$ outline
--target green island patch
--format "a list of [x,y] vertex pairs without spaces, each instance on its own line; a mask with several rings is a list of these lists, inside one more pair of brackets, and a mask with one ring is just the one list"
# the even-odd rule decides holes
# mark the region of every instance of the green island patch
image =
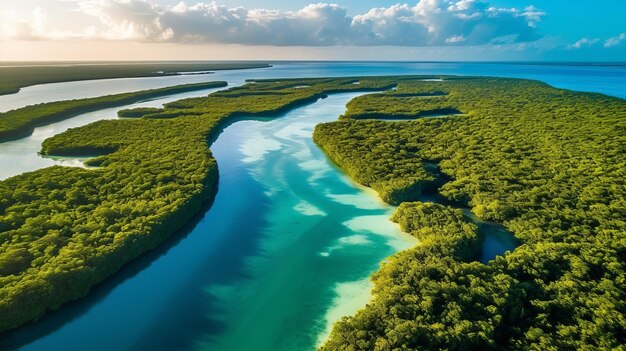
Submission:
[[[337,323],[323,350],[531,350],[620,349],[626,341],[626,149],[626,101],[599,94],[567,91],[529,80],[467,77],[436,82],[401,82],[396,91],[357,97],[349,103],[347,112],[339,121],[318,125],[313,138],[353,179],[376,190],[385,201],[399,206],[392,219],[421,240],[421,245],[391,257],[374,276],[374,299],[362,311]],[[435,187],[448,202],[468,206],[482,219],[502,223],[522,244],[513,251],[484,264],[475,261],[480,249],[476,229],[458,210],[446,205],[420,202],[423,193]],[[456,109],[464,115],[392,123],[361,118],[376,116],[422,116],[425,111]],[[428,169],[430,164],[437,164],[449,180],[439,188],[434,173]],[[430,99],[413,99],[410,94],[426,94],[444,90],[448,95]]]
[[74,117],[80,114],[112,107],[120,106],[153,98],[186,92],[214,88],[225,87],[227,82],[206,82],[180,85],[105,96],[100,97],[61,101],[32,105],[21,108],[0,113],[0,142],[8,141],[22,138],[31,134],[36,127]]

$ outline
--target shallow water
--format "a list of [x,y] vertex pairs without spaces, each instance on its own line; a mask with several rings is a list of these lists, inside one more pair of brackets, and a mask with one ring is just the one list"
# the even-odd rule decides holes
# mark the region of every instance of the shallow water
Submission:
[[112,119],[117,119],[117,111],[125,108],[146,107],[162,107],[163,104],[185,98],[207,95],[211,93],[224,88],[214,88],[190,92],[180,93],[152,99],[141,102],[96,111],[83,114],[72,118],[38,127],[34,131],[30,136],[12,141],[0,143],[0,180],[26,172],[54,165],[77,166],[81,166],[81,164],[75,160],[47,158],[39,155],[43,141],[68,129],[82,126],[99,120]]
[[5,341],[11,347],[28,341],[23,350],[82,350],[88,345],[91,350],[129,349],[182,350],[310,350],[326,337],[333,322],[342,316],[352,314],[367,302],[371,285],[368,278],[387,256],[417,243],[388,220],[393,208],[382,203],[373,195],[354,186],[347,177],[333,167],[311,139],[312,131],[317,123],[334,120],[344,111],[346,102],[359,94],[339,94],[293,111],[277,119],[238,122],[228,127],[211,147],[220,167],[219,191],[212,207],[186,237],[135,275],[113,286],[105,284],[96,294],[98,301],[82,301],[38,323],[10,335]]
[[[388,255],[415,244],[412,239],[402,235],[388,219],[392,209],[357,187],[331,165],[311,141],[311,129],[317,122],[335,120],[344,110],[344,104],[358,94],[341,94],[296,110],[278,119],[239,122],[227,128],[212,147],[218,161],[221,178],[215,203],[182,233],[157,250],[130,264],[83,299],[67,306],[36,323],[0,337],[0,348],[31,350],[130,350],[134,349],[181,350],[310,350],[327,336],[332,321],[352,313],[366,302],[371,284],[367,278]],[[236,85],[250,78],[302,77],[411,74],[459,74],[504,76],[540,79],[558,87],[599,92],[626,98],[626,67],[556,66],[450,63],[313,63],[281,63],[270,69],[223,71],[212,75],[106,80],[51,84],[26,88],[18,94],[0,96],[0,111],[40,102],[93,96],[200,81],[224,80]],[[20,140],[25,144],[0,144],[0,178],[49,165],[55,161],[37,158],[36,153],[44,139],[68,128],[104,118],[113,118],[120,108],[88,114],[38,129],[32,137]],[[506,243],[486,240],[484,258],[506,249]],[[178,95],[134,106],[158,106]]]

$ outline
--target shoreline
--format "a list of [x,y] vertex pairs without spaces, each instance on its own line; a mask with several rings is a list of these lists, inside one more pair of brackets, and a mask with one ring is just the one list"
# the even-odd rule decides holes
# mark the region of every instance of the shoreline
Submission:
[[[161,221],[154,222],[146,235],[142,236],[142,243],[134,243],[131,239],[121,240],[116,244],[115,249],[104,255],[95,255],[84,259],[102,262],[114,260],[110,265],[100,264],[98,275],[88,275],[89,279],[85,283],[60,294],[58,289],[50,288],[47,294],[36,296],[40,299],[32,308],[3,323],[2,329],[6,330],[13,329],[29,321],[38,319],[52,309],[55,309],[67,302],[85,296],[92,286],[105,280],[121,268],[124,264],[153,249],[189,221],[185,217],[196,214],[200,207],[197,203],[202,194],[195,193],[181,199],[180,205],[162,214]],[[291,92],[290,99],[271,99],[261,105],[254,97],[241,100],[238,104],[232,106],[231,110],[217,111],[214,118],[204,120],[204,127],[186,124],[186,119],[171,119],[179,123],[174,125],[166,124],[169,128],[179,127],[183,132],[176,135],[181,138],[188,133],[190,128],[203,137],[202,144],[206,148],[207,154],[198,156],[210,166],[198,181],[203,190],[198,192],[203,194],[213,189],[218,172],[217,164],[211,154],[208,145],[219,129],[221,123],[237,120],[235,117],[243,115],[277,115],[281,117],[287,111],[316,101],[331,93],[388,90],[390,78],[372,78],[367,87],[344,86],[345,78],[338,78],[330,82],[317,79],[301,79],[316,88]],[[97,122],[78,128],[72,129],[45,140],[42,153],[64,154],[69,151],[78,149],[82,150],[102,146],[103,140],[98,144],[97,134],[108,140],[106,135],[125,125],[123,120]],[[58,177],[65,172],[62,168],[50,167],[8,178],[10,182],[18,183],[24,179],[36,178],[53,173]],[[131,151],[138,152],[145,149],[145,143],[136,138],[130,138],[124,148],[121,143],[118,150],[106,157],[117,157]],[[18,289],[8,296],[4,305],[5,312],[16,310],[29,291]],[[6,285],[5,289],[10,290],[19,282],[25,279],[33,279],[38,269],[20,270],[19,279],[10,285]],[[264,84],[275,89],[289,91],[288,87],[277,86],[271,81],[257,81],[257,84],[247,86],[246,89],[261,90]],[[162,124],[139,119],[136,125],[144,128],[158,128]],[[138,225],[144,217],[138,215],[126,217],[121,223]],[[85,269],[67,270],[63,279],[59,278],[58,283],[82,273]],[[115,173],[116,168],[129,164],[121,160],[105,168],[108,174]],[[150,172],[151,168],[138,165],[132,169],[139,174]],[[125,195],[120,198],[106,198],[100,202],[113,204],[124,199]],[[204,99],[222,102],[224,98],[219,95],[210,95]],[[37,202],[26,199],[21,202],[15,201],[14,206],[23,202],[33,207]],[[124,128],[114,134],[114,139],[131,130]],[[92,135],[87,131],[100,128],[104,125],[109,126]],[[83,172],[72,172],[72,176],[82,180]],[[186,142],[191,146],[201,140],[192,138]],[[169,149],[169,145],[159,143],[162,152]],[[30,290],[41,289],[42,284],[36,284]],[[107,231],[100,234],[105,236],[114,234]],[[186,159],[180,158],[183,166]],[[185,182],[181,181],[180,186],[185,186]],[[52,301],[52,293],[57,294]],[[34,214],[40,217],[45,214]],[[171,107],[176,111],[179,107]],[[179,148],[177,152],[184,152]]]
[[108,95],[90,98],[71,100],[64,100],[27,106],[20,108],[0,113],[0,143],[18,140],[30,136],[36,128],[82,115],[86,113],[138,103],[177,94],[202,90],[227,87],[228,83],[221,81],[212,81],[208,82],[177,85],[154,89],[142,90],[125,93]]
[[[377,191],[370,187],[360,184],[355,180],[339,165],[332,159],[320,145],[315,142],[312,133],[309,137],[314,144],[324,156],[329,165],[338,175],[345,182],[355,188],[361,193],[375,201],[379,205],[386,210],[385,216],[395,230],[394,234],[399,242],[405,244],[406,247],[398,250],[393,246],[395,252],[378,263],[378,268],[372,273],[365,278],[359,280],[342,282],[336,284],[335,288],[336,296],[333,302],[326,311],[323,318],[320,322],[325,326],[317,335],[315,348],[318,349],[324,345],[328,340],[335,326],[335,324],[345,317],[351,317],[366,307],[375,297],[373,291],[375,285],[372,279],[373,275],[380,270],[383,265],[393,256],[421,245],[419,239],[409,233],[404,231],[399,223],[391,221],[391,217],[398,207],[385,202]],[[348,298],[351,300],[351,304],[347,306],[342,306],[339,302]],[[355,292],[356,289],[367,292],[361,296]],[[340,120],[339,116],[335,121]]]
[[[160,68],[159,63],[137,63],[133,64],[123,63],[119,64],[87,64],[56,66],[54,65],[38,65],[0,66],[0,78],[10,74],[2,72],[3,70],[16,69],[43,69],[48,68],[49,70],[58,69],[85,68],[118,68],[126,66],[133,68],[142,68],[146,66],[154,66],[154,71],[135,74],[103,74],[99,72],[84,76],[70,79],[66,79],[62,78],[37,81],[30,83],[10,85],[6,87],[0,86],[0,96],[6,95],[17,94],[24,88],[49,84],[99,80],[120,79],[149,78],[179,76],[205,74],[212,74],[216,71],[239,70],[273,68],[273,64],[242,64],[238,67],[212,67],[200,68],[184,71],[184,65],[194,65],[190,63],[183,64],[179,63],[173,63],[181,69],[168,70]],[[11,76],[3,78],[8,80]],[[45,72],[40,74],[46,74]]]

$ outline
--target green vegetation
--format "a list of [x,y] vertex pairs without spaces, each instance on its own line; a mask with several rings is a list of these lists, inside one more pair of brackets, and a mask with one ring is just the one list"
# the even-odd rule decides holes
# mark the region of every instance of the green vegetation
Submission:
[[[374,300],[362,311],[337,323],[323,350],[512,349],[621,349],[626,342],[626,183],[626,102],[618,98],[556,89],[538,82],[512,79],[446,77],[445,82],[422,82],[423,77],[282,80],[254,81],[242,87],[170,103],[162,109],[137,109],[121,113],[129,119],[102,121],[68,131],[45,141],[41,152],[53,155],[99,155],[88,162],[97,169],[51,167],[0,181],[0,325],[0,330],[14,328],[87,293],[91,287],[117,271],[123,264],[162,243],[194,215],[215,190],[218,168],[207,146],[225,125],[248,115],[273,115],[339,91],[384,90],[397,85],[397,91],[366,95],[353,100],[341,120],[317,126],[313,139],[359,183],[373,187],[387,203],[400,204],[392,219],[421,240],[421,245],[390,258],[374,276]],[[482,240],[475,225],[458,210],[444,205],[418,202],[421,192],[435,188],[450,202],[468,205],[482,219],[500,222],[523,243],[513,252],[484,264],[476,262]],[[463,113],[441,118],[418,118],[441,110]],[[388,116],[417,119],[394,123],[368,119]],[[449,181],[440,182],[432,165],[437,164]]]
[[207,82],[201,83],[187,84],[155,89],[90,98],[70,100],[39,104],[0,113],[0,142],[22,138],[32,134],[35,127],[55,122],[76,116],[80,114],[107,108],[129,104],[152,98],[186,92],[227,86],[227,82]]
[[[323,350],[419,350],[423,349],[482,350],[565,350],[622,349],[626,341],[626,101],[608,96],[556,89],[538,82],[512,79],[470,78],[447,79],[443,82],[400,82],[397,91],[359,97],[350,102],[347,113],[338,121],[317,126],[314,138],[327,154],[359,182],[377,190],[385,201],[400,205],[392,219],[421,240],[421,245],[392,257],[374,276],[374,298],[364,310],[337,323]],[[452,179],[438,190],[448,201],[469,205],[480,218],[500,222],[523,243],[515,251],[484,264],[474,262],[479,250],[477,228],[449,206],[417,202],[423,189],[435,186],[435,176],[427,166],[438,161],[442,172]],[[361,118],[388,116],[419,117],[429,110],[456,109],[465,115],[391,123]],[[411,94],[426,94],[444,90],[445,96],[418,99]]]
[[270,65],[261,63],[238,63],[186,62],[171,63],[164,62],[160,63],[131,63],[109,64],[105,63],[91,64],[70,64],[63,65],[52,63],[34,66],[28,65],[19,65],[0,67],[0,95],[15,93],[24,87],[41,84],[74,81],[100,79],[146,77],[181,75],[181,72],[202,72],[220,70],[260,68],[270,67]]
[[0,311],[0,330],[10,329],[40,317],[47,311],[87,294],[91,287],[117,271],[122,265],[160,244],[185,224],[211,197],[217,182],[217,165],[208,148],[209,143],[225,125],[250,114],[275,115],[290,108],[322,98],[329,92],[388,89],[394,85],[392,79],[362,79],[360,85],[353,85],[346,79],[308,79],[297,82],[309,88],[295,89],[292,81],[259,81],[204,97],[187,99],[172,103],[159,110],[138,110],[135,116],[148,112],[143,118],[99,121],[83,127],[71,129],[44,142],[42,153],[50,155],[99,155],[88,162],[98,168],[86,169],[55,166],[16,176],[0,182]]
[[127,109],[119,110],[117,114],[118,114],[118,117],[125,118],[138,118],[151,113],[156,113],[162,110],[160,108],[146,107],[144,108],[139,108]]

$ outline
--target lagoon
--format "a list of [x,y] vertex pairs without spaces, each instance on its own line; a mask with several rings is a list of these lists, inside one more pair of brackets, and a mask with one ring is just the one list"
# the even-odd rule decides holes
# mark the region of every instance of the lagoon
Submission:
[[173,243],[158,258],[150,257],[132,263],[113,280],[126,280],[105,283],[91,296],[47,317],[42,321],[18,330],[3,340],[9,348],[25,344],[23,350],[55,349],[78,350],[88,346],[93,350],[117,349],[270,350],[310,350],[324,339],[336,319],[355,312],[367,302],[371,285],[368,278],[387,256],[417,243],[388,220],[394,208],[384,204],[370,192],[364,192],[331,164],[310,138],[316,123],[334,120],[343,112],[348,101],[359,94],[334,94],[314,104],[294,110],[277,119],[245,120],[228,126],[211,147],[220,167],[219,189],[213,205],[179,242]]

